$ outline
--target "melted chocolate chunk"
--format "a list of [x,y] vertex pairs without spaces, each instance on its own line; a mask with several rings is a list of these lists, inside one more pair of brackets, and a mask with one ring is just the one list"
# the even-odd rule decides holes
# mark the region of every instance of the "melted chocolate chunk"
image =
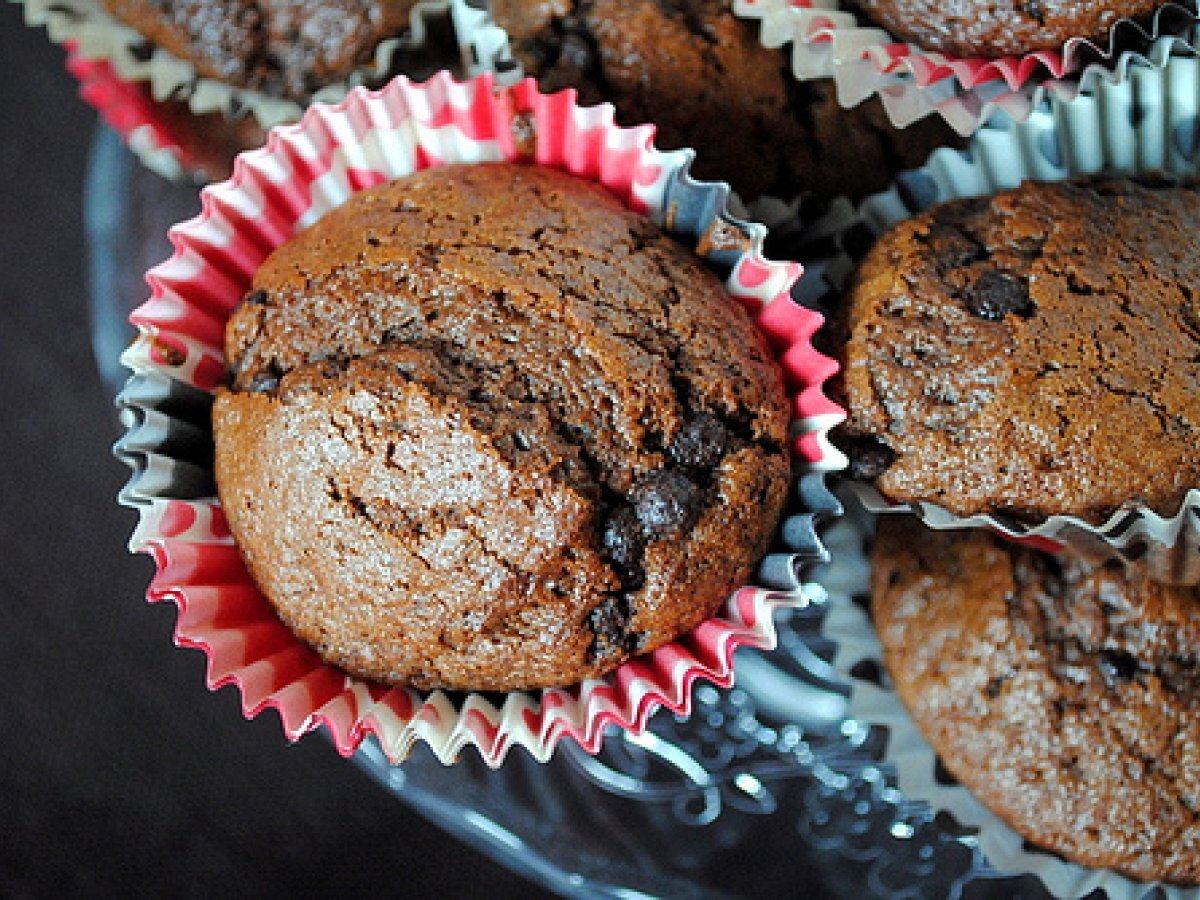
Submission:
[[1138,662],[1130,653],[1114,650],[1106,650],[1101,653],[1098,662],[1098,667],[1107,685],[1112,686],[1117,683],[1132,681],[1136,676],[1140,667]]
[[1026,318],[1033,314],[1035,304],[1029,296],[1027,284],[1022,280],[1001,272],[988,269],[966,290],[964,298],[969,311],[980,318],[991,321],[999,321],[1012,312]]
[[849,460],[849,476],[853,479],[863,481],[871,481],[882,475],[894,462],[896,455],[888,446],[869,436],[854,437],[847,445],[846,450]]
[[668,449],[669,458],[679,466],[702,470],[715,468],[725,453],[729,436],[725,426],[715,417],[703,414],[683,425]]
[[247,388],[248,392],[265,393],[270,393],[277,390],[284,372],[276,360],[272,360],[267,367],[256,372],[250,381]]
[[604,523],[602,538],[604,552],[625,589],[636,590],[644,584],[644,574],[642,563],[645,544],[641,524],[630,507],[621,506]]
[[631,598],[625,594],[614,594],[604,598],[599,604],[590,611],[587,618],[587,627],[595,636],[589,651],[594,658],[599,658],[626,648],[632,640],[637,640],[637,634],[630,632],[629,628],[633,615]]
[[936,221],[931,225],[925,241],[933,253],[943,271],[961,267],[986,256],[984,248],[961,228],[951,223]]
[[248,386],[248,391],[256,393],[269,393],[275,391],[279,385],[279,377],[270,371],[263,371],[254,375]]
[[648,473],[641,477],[630,493],[629,497],[638,520],[647,536],[656,538],[677,537],[689,531],[698,520],[702,498],[700,488],[681,472],[667,469]]

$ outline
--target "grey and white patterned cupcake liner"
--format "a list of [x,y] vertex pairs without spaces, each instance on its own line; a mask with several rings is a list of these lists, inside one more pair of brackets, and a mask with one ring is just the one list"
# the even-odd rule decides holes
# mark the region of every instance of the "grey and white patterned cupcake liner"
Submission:
[[974,133],[997,111],[1021,121],[1031,115],[1046,95],[1070,100],[1087,80],[1096,76],[1120,79],[1125,68],[1134,61],[1161,61],[1177,46],[1196,47],[1196,5],[1188,0],[1163,4],[1146,24],[1124,18],[1111,27],[1106,43],[1098,45],[1084,38],[1069,39],[1061,48],[996,59],[958,58],[900,42],[882,28],[863,24],[846,0],[733,0],[735,14],[759,22],[761,43],[770,49],[790,46],[791,68],[797,80],[833,78],[842,104],[851,107],[877,94],[896,127],[904,127],[927,115],[938,114],[963,135]]
[[[989,195],[1029,180],[1056,181],[1108,172],[1151,177],[1189,177],[1200,171],[1200,58],[1192,51],[1175,53],[1161,65],[1130,63],[1124,78],[1114,81],[1098,74],[1087,77],[1080,93],[1070,101],[1049,97],[1023,121],[1000,115],[976,133],[965,151],[942,148],[933,153],[924,167],[901,174],[892,188],[858,204],[834,203],[823,218],[807,226],[801,237],[809,245],[825,247],[826,259],[807,268],[819,272],[836,293],[876,238],[893,225],[945,200]],[[853,489],[866,508],[878,514],[914,514],[931,528],[985,528],[1046,550],[1069,549],[1088,554],[1144,560],[1154,578],[1178,584],[1200,584],[1200,485],[1186,493],[1177,510],[1164,515],[1143,506],[1129,505],[1098,525],[1070,516],[1053,516],[1032,525],[988,515],[961,517],[931,503],[895,504],[869,485],[855,482]]]

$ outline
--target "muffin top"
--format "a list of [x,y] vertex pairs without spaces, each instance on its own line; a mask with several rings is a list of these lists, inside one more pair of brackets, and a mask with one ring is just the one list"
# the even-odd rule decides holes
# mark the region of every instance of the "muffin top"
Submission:
[[762,47],[752,23],[736,18],[726,0],[491,0],[492,15],[511,37],[515,55],[544,91],[577,88],[582,103],[613,102],[621,124],[655,123],[658,147],[693,147],[698,153],[693,172],[699,178],[728,181],[747,201],[765,194],[788,198],[804,190],[859,198],[887,187],[893,173],[922,164],[935,147],[958,142],[953,132],[938,116],[930,117],[903,130],[893,128],[877,98],[848,110],[839,106],[832,82],[799,81],[792,75],[786,53]]
[[886,497],[899,502],[931,502],[960,515],[986,513],[1032,523],[1060,513],[1100,524],[1123,505],[1142,504],[1164,514],[1176,512],[1187,490],[1200,484],[1200,252],[1200,193],[1193,187],[1148,188],[1122,180],[1079,184],[1027,184],[994,197],[947,202],[896,226],[872,247],[853,281],[844,312],[844,394],[850,417],[840,438],[849,449],[854,477],[871,480]]
[[320,0],[103,0],[105,7],[119,19],[177,57],[192,63],[201,75],[248,88],[303,101],[321,86],[346,78],[356,67],[370,63],[377,45],[385,38],[398,36],[409,24],[409,14],[416,0],[348,0],[336,4]]
[[254,290],[230,318],[225,339],[232,380],[215,404],[216,473],[221,501],[250,573],[286,622],[333,664],[381,682],[478,690],[505,690],[570,684],[605,672],[632,654],[652,650],[709,617],[746,578],[770,540],[788,489],[787,402],[772,354],[748,316],[696,257],[597,185],[546,168],[499,164],[435,168],[359,194],[276,251],[255,275]]
[[1162,4],[1154,0],[1085,2],[1077,0],[1008,0],[981,2],[964,2],[960,0],[855,0],[855,5],[869,18],[897,37],[922,48],[962,57],[1000,57],[1061,48],[1070,38],[1085,38],[1107,49],[1109,29],[1120,19],[1148,16]]
[[1119,563],[1100,566],[1007,545],[981,532],[933,532],[901,517],[883,517],[873,552],[872,609],[889,672],[901,698],[947,768],[981,800],[1031,842],[1087,865],[1117,869],[1135,878],[1197,883],[1200,875],[1200,590],[1157,585],[1135,567],[1125,571]]

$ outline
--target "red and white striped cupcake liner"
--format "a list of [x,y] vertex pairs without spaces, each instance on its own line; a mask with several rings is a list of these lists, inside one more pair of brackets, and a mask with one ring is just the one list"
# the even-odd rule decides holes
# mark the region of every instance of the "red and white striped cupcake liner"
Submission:
[[[183,100],[193,114],[218,113],[233,118],[249,114],[265,127],[298,121],[306,104],[199,75],[192,64],[148,43],[144,37],[109,14],[100,0],[14,0],[23,6],[26,24],[45,28],[49,39],[68,48],[87,95],[85,99],[100,110],[123,135],[137,127],[137,136],[126,137],[136,151],[168,148],[175,143],[161,121],[146,121],[146,101]],[[336,102],[358,84],[380,83],[392,69],[398,53],[418,51],[431,46],[429,21],[447,16],[453,24],[464,71],[471,74],[491,68],[491,61],[506,45],[505,37],[478,5],[467,0],[418,0],[409,12],[410,28],[403,34],[380,41],[371,60],[340,81],[323,86],[313,95],[313,101]],[[169,162],[160,161],[159,165],[174,172]]]
[[[377,93],[356,88],[337,106],[315,104],[298,124],[274,129],[265,148],[240,155],[231,179],[203,190],[201,215],[170,230],[175,255],[147,273],[151,296],[130,318],[140,333],[122,360],[134,372],[119,400],[127,431],[115,450],[135,471],[121,498],[141,515],[130,548],[153,556],[157,568],[147,598],[179,606],[175,642],[206,651],[208,686],[238,685],[247,717],[273,707],[291,740],[323,724],[340,752],[349,756],[367,736],[375,736],[391,761],[402,761],[417,741],[426,741],[439,759],[449,763],[469,744],[493,767],[517,744],[544,761],[565,736],[595,753],[609,725],[640,732],[658,706],[686,715],[694,680],[730,685],[737,646],[773,647],[775,610],[808,602],[821,591],[797,578],[800,559],[823,555],[813,522],[839,508],[823,488],[823,475],[842,467],[844,459],[827,441],[827,432],[845,416],[822,390],[837,365],[810,345],[822,317],[788,295],[802,271],[796,263],[769,262],[760,255],[765,228],[735,219],[726,210],[727,187],[694,181],[687,174],[692,152],[655,150],[652,127],[617,128],[609,106],[579,107],[572,92],[542,95],[531,81],[500,89],[486,76],[460,84],[443,73],[422,85],[399,79]],[[210,392],[225,377],[222,337],[226,319],[270,251],[363,188],[431,166],[502,160],[553,166],[604,184],[632,209],[645,213],[704,257],[767,334],[784,370],[794,409],[794,447],[806,509],[792,510],[782,530],[788,547],[765,560],[761,576],[775,587],[749,585],[735,592],[718,615],[664,648],[625,663],[606,677],[565,689],[509,693],[497,704],[485,697],[389,687],[354,678],[328,665],[281,624],[246,572],[229,533],[211,482]]]
[[79,83],[79,97],[98,112],[105,123],[120,136],[129,148],[147,168],[169,180],[182,180],[198,170],[199,163],[188,155],[181,141],[157,112],[147,85],[121,79],[107,60],[86,58],[79,53],[77,41],[64,42],[67,70]]

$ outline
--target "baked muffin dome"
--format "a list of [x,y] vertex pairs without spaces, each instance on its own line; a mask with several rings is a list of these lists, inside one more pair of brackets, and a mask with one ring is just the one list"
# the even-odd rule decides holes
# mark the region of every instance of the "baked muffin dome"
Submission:
[[753,23],[737,18],[727,0],[492,0],[488,4],[498,24],[509,34],[517,58],[545,91],[576,88],[583,103],[612,102],[622,124],[655,123],[659,147],[691,147],[698,153],[692,170],[697,177],[727,181],[746,201],[765,195],[789,198],[803,191],[859,197],[884,189],[897,172],[923,164],[934,148],[961,142],[941,117],[931,116],[904,129],[893,128],[878,98],[845,110],[839,105],[832,81],[799,81],[793,76],[786,52],[762,46]]
[[377,45],[386,38],[397,37],[407,28],[414,0],[348,0],[334,4],[323,0],[103,0],[105,7],[119,19],[177,57],[193,64],[201,75],[236,85],[302,101],[321,86],[344,79],[357,67],[370,62]]
[[856,0],[856,4],[867,16],[893,34],[919,47],[962,57],[1000,57],[1061,48],[1072,37],[1088,38],[1099,46],[1107,47],[1107,32],[1120,19],[1148,16],[1162,4],[1149,0],[1127,3],[1114,0],[1061,0],[965,2],[961,0]]
[[1200,657],[1200,589],[1163,586],[1151,580],[1137,566],[1094,565],[1077,558],[1056,557],[1001,542],[983,532],[930,531],[906,518],[883,516],[872,556],[872,611],[892,681],[909,711],[947,768],[983,802],[1029,841],[1086,865],[1116,869],[1137,879],[1200,883]]
[[1053,515],[1072,515],[1098,525],[1125,505],[1173,515],[1189,489],[1200,484],[1200,241],[1200,191],[1194,187],[1148,187],[1117,180],[1090,183],[1028,184],[993,197],[946,202],[906,221],[881,237],[863,261],[848,294],[845,312],[844,390],[849,416],[841,438],[850,451],[853,473],[896,502],[931,502],[961,516],[986,514],[1035,523]]
[[746,578],[769,542],[788,490],[787,403],[779,372],[760,332],[699,259],[596,185],[543,167],[499,164],[435,168],[356,195],[274,253],[256,274],[253,291],[231,317],[225,338],[232,385],[218,392],[214,410],[215,468],[222,505],[249,570],[282,619],[329,661],[366,678],[421,687],[502,690],[566,685],[604,673],[634,653],[652,650],[707,619]]

